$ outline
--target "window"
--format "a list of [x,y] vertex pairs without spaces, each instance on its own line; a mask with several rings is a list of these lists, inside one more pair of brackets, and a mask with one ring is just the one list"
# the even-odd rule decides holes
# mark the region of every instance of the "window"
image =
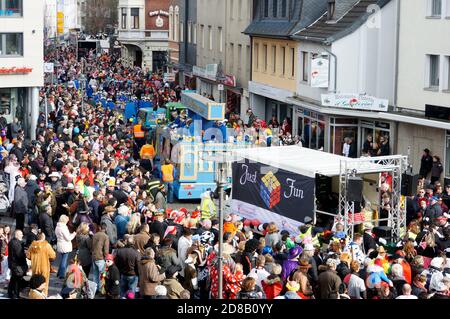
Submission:
[[[234,18],[234,0],[230,0],[230,20],[233,20]],[[236,0],[239,2],[242,0]]]
[[268,53],[268,48],[266,44],[264,45],[263,46],[263,61],[264,71],[267,72],[268,56],[267,57]]
[[191,43],[192,39],[192,23],[190,22],[188,22],[188,34],[187,38],[189,39],[187,39],[188,43]]
[[230,43],[229,46],[229,66],[232,73],[234,73],[234,43]]
[[275,75],[276,73],[276,64],[277,62],[276,57],[276,53],[277,47],[276,46],[272,46],[272,71]]
[[181,21],[179,24],[179,32],[180,42],[184,42],[184,23]]
[[173,6],[170,6],[169,11],[169,40],[174,40],[173,27],[174,23],[174,19]]
[[309,78],[309,61],[308,52],[302,52],[302,81],[307,82],[308,82]]
[[243,61],[242,56],[242,46],[240,43],[238,46],[238,56],[237,54],[238,67],[239,71],[241,69],[241,65],[242,65],[241,61]]
[[244,12],[249,11],[251,10],[248,10],[244,11],[242,7],[242,5],[244,1],[242,0],[238,0],[238,14],[239,20],[241,20]]
[[212,28],[211,26],[208,26],[208,30],[209,46],[209,50],[213,50],[213,47],[212,42],[213,44]]
[[0,33],[0,56],[23,56],[23,34],[21,33]]
[[282,2],[281,7],[282,5],[281,11],[281,15],[284,19],[287,15],[287,0],[282,0]]
[[282,65],[282,75],[284,76],[286,72],[286,48],[284,47],[281,48]]
[[121,23],[122,29],[127,29],[127,8],[121,8]]
[[0,0],[0,17],[20,17],[23,15],[23,11],[22,0]]
[[250,69],[251,53],[250,47],[248,44],[246,47],[246,62],[245,64],[247,68],[246,67],[246,72],[249,73],[250,73]]
[[259,44],[257,43],[255,43],[254,48],[254,57],[255,69],[258,70],[259,70]]
[[290,49],[291,53],[291,77],[295,77],[295,48],[292,48]]
[[439,74],[440,68],[439,61],[440,57],[437,55],[429,55],[429,83],[428,87],[434,89],[439,88]]
[[223,32],[222,27],[218,27],[218,34],[219,32],[218,40],[219,42],[218,41],[219,52],[222,52],[223,50]]
[[278,9],[278,0],[272,0],[272,4],[273,8],[272,7],[273,12],[272,13],[273,17],[277,17]]
[[132,26],[131,24],[131,29],[139,29],[139,8],[131,8],[131,20]]
[[446,70],[444,74],[445,78],[445,79],[447,83],[444,83],[444,87],[447,92],[450,92],[450,56],[446,56],[445,59],[446,68],[444,69]]
[[193,44],[197,44],[197,27],[194,23],[193,26]]
[[205,46],[205,38],[204,29],[204,25],[202,25],[200,26],[201,30],[201,43],[203,49]]
[[265,0],[264,3],[264,17],[268,17],[269,15],[269,0]]
[[436,17],[440,17],[442,14],[442,0],[428,0],[431,1],[431,16]]
[[176,42],[180,41],[179,30],[180,32],[179,19],[179,7],[177,6],[175,7],[174,22],[174,41]]

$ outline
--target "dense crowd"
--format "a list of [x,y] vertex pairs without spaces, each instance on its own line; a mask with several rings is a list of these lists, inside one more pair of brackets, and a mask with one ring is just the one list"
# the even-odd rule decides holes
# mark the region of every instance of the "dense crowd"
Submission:
[[[48,86],[42,90],[41,97],[48,100],[50,117],[41,116],[35,141],[27,142],[17,120],[2,132],[1,161],[2,207],[11,208],[16,220],[14,232],[9,226],[0,226],[1,267],[0,282],[8,284],[8,298],[19,298],[22,288],[29,287],[28,299],[56,298],[48,295],[50,272],[63,280],[62,297],[83,299],[103,296],[107,298],[194,299],[219,298],[218,263],[219,221],[212,193],[205,193],[197,210],[173,209],[171,191],[175,169],[169,159],[161,166],[161,174],[157,174],[153,163],[154,151],[147,141],[140,141],[133,124],[126,121],[120,109],[110,109],[92,99],[98,92],[115,103],[121,95],[145,96],[154,102],[155,108],[162,107],[168,102],[180,100],[181,88],[163,82],[161,75],[144,73],[141,69],[124,67],[118,56],[92,53],[79,63],[72,47],[65,47],[46,56],[47,60],[59,59],[58,84]],[[447,221],[450,189],[423,179],[418,195],[408,200],[408,228],[401,242],[392,248],[372,232],[375,225],[370,222],[362,223],[352,240],[345,232],[343,224],[337,223],[330,229],[318,228],[308,216],[296,235],[278,230],[275,224],[240,218],[237,214],[226,214],[223,232],[223,299],[427,299],[448,299],[450,284],[450,229]],[[227,115],[229,127],[243,127],[253,132],[247,136],[267,145],[301,143],[299,136],[293,139],[290,120],[286,118],[280,126],[275,117],[267,125],[248,110],[249,120],[246,125],[233,113]],[[76,80],[81,72],[87,72],[87,88],[89,99],[84,100]],[[389,200],[381,208],[389,211]]]

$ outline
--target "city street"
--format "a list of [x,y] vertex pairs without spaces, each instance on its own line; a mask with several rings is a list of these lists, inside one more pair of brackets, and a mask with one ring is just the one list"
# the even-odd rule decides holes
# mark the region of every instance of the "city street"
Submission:
[[112,305],[119,300],[197,300],[205,304],[188,302],[166,314],[219,314],[211,300],[226,300],[230,306],[237,300],[263,300],[259,308],[241,304],[228,314],[266,314],[275,299],[450,299],[450,0],[0,0],[0,298],[23,302],[27,299],[107,299]]

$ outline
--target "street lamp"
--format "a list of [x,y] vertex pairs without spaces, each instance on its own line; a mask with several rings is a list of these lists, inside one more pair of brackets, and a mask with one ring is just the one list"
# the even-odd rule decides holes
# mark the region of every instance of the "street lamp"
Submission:
[[224,149],[213,151],[213,155],[204,155],[203,160],[215,163],[216,173],[216,178],[217,192],[219,196],[219,206],[218,210],[219,224],[219,231],[218,274],[218,298],[223,300],[223,241],[224,231],[223,227],[224,221],[224,215],[225,187],[228,183],[228,176],[232,175],[229,169],[229,165],[230,163],[243,160],[242,158],[231,152]]
[[218,89],[220,92],[220,103],[223,103],[223,95],[224,85],[223,85],[226,80],[226,76],[223,70],[223,65],[221,60],[218,65],[217,73],[216,76],[216,80],[219,84],[218,85]]
[[84,96],[86,77],[83,73],[79,76],[80,85],[82,92],[82,96],[81,107],[83,113],[84,111]]
[[59,76],[58,72],[59,68],[61,65],[57,59],[54,63],[54,72],[52,74],[52,85],[54,85],[54,79],[53,75],[54,75],[56,69],[56,79],[58,82],[58,76]]

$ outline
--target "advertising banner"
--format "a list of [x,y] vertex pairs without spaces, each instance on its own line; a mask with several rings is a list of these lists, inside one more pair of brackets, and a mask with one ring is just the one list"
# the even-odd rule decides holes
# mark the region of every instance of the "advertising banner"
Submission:
[[381,99],[374,97],[366,95],[352,94],[322,94],[322,105],[325,106],[341,108],[359,110],[372,111],[387,112],[388,110],[389,101],[386,99]]
[[312,87],[323,88],[328,88],[329,84],[329,60],[325,58],[316,58],[311,60],[311,85]]
[[260,163],[256,163],[245,160],[240,162],[233,163],[232,167],[233,185],[232,194],[233,200],[247,203],[279,215],[298,221],[303,221],[306,216],[313,218],[314,214],[314,198],[315,180],[313,178],[300,175],[280,169],[266,166]]
[[57,13],[57,31],[58,35],[60,35],[64,33],[64,12],[60,11],[58,12]]

